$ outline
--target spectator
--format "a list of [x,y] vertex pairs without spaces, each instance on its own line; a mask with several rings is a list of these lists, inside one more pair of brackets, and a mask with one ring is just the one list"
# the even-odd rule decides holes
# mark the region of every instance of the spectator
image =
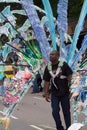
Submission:
[[43,90],[42,89],[41,83],[42,81],[40,73],[38,72],[35,77],[35,78],[33,82],[33,89],[32,93],[37,93]]

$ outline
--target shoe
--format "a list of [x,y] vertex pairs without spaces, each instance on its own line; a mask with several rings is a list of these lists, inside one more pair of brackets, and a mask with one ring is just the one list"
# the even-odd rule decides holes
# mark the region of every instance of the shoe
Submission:
[[45,97],[45,94],[41,95],[44,97]]
[[43,88],[41,86],[39,90],[41,93],[43,90]]
[[31,94],[38,93],[40,92],[31,92]]

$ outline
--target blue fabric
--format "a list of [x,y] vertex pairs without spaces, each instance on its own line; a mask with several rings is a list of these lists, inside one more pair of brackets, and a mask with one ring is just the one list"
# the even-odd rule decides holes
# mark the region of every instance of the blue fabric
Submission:
[[58,2],[57,11],[58,15],[57,19],[58,23],[58,30],[60,38],[60,57],[64,57],[65,52],[66,54],[65,49],[63,53],[62,47],[63,48],[65,48],[64,39],[65,32],[66,34],[67,32],[68,29],[67,28],[68,24],[67,20],[68,22],[67,17],[68,4],[68,0],[59,0]]
[[86,91],[82,91],[81,94],[81,99],[83,103],[85,101],[87,96],[87,92]]

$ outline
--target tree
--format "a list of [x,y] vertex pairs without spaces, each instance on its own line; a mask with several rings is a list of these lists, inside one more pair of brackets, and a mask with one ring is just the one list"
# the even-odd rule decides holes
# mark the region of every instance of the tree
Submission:
[[[68,17],[69,19],[73,19],[74,17],[74,19],[79,17],[80,12],[83,4],[84,0],[67,0],[69,1],[68,12]],[[57,8],[58,0],[49,0],[53,11],[54,17],[57,17]],[[43,8],[43,4],[42,4],[41,0],[36,1],[38,0],[34,0],[34,3],[38,6],[42,8]]]
[[[78,18],[80,14],[80,13],[84,0],[67,0],[69,1],[68,12],[68,18],[71,19],[78,19]],[[57,12],[57,8],[58,0],[49,0],[51,5],[54,17],[58,18],[57,17],[58,15]],[[12,5],[10,2],[11,8],[11,10],[17,9],[21,9],[23,7],[21,5],[16,3],[12,3]],[[37,5],[37,6],[42,8],[43,9],[44,9],[43,4],[41,0],[34,0],[34,4]],[[0,11],[1,11],[8,5],[10,5],[6,3],[6,2],[4,3],[0,3]],[[23,22],[19,22],[25,20],[26,18],[27,17],[22,18],[24,17],[20,15],[20,16],[18,14],[19,19],[18,17],[18,21],[17,23],[19,24]]]

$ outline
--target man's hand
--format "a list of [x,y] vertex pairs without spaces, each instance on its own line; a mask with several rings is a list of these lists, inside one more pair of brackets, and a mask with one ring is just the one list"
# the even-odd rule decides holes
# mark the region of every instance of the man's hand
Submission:
[[49,90],[50,86],[50,82],[46,81],[44,82],[45,94],[45,98],[47,102],[50,102],[50,95]]

